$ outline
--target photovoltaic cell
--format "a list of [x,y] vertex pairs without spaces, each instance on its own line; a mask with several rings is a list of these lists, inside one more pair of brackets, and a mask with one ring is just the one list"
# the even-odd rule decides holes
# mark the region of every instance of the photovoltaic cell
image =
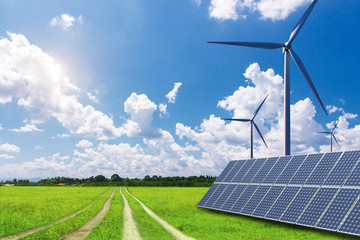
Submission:
[[292,157],[290,156],[286,156],[284,157],[280,157],[279,159],[264,180],[263,183],[274,183],[280,174],[284,169]]
[[229,173],[223,180],[222,182],[231,182],[232,180],[238,172],[242,167],[245,161],[237,161],[234,166]]
[[227,165],[223,171],[216,180],[215,182],[222,182],[222,181],[232,168],[235,164],[238,161],[230,161],[228,165]]
[[293,201],[282,217],[279,219],[282,221],[293,223],[295,222],[311,199],[317,190],[319,188],[309,187],[303,187],[294,199]]
[[278,186],[273,186],[268,192],[261,202],[257,207],[253,213],[254,216],[264,217],[279,195],[283,190],[286,187]]
[[307,208],[297,223],[300,224],[310,226],[314,226],[334,196],[338,190],[338,188],[321,188],[317,193],[316,195]]
[[241,182],[244,183],[250,183],[254,177],[255,175],[260,169],[263,165],[266,160],[266,159],[262,158],[264,159],[260,159],[256,160],[256,161],[249,170],[244,177]]
[[241,195],[247,186],[245,185],[238,185],[234,191],[225,202],[223,206],[222,205],[221,210],[228,211],[229,211],[237,200]]
[[278,157],[273,157],[275,158],[268,158],[264,164],[259,171],[252,180],[252,183],[261,183],[273,167],[276,162],[278,159]]
[[360,201],[357,201],[357,202],[353,208],[351,209],[350,213],[346,218],[339,230],[341,232],[353,234],[360,235]]
[[[345,184],[345,186],[360,186],[360,164],[358,163],[354,170],[346,181]],[[352,156],[348,156],[355,159],[359,159],[360,157],[360,151],[354,151],[348,154]]]
[[214,193],[205,204],[205,207],[212,207],[214,203],[218,200],[219,196],[222,194],[225,189],[227,185],[225,184],[221,184],[215,191]]
[[332,153],[326,153],[319,164],[309,178],[306,183],[306,185],[319,185],[323,183],[326,177],[335,164],[339,158],[341,154],[340,152],[334,152]]
[[231,211],[235,213],[239,213],[247,202],[251,197],[254,192],[255,192],[258,187],[257,185],[249,185],[245,190],[241,197],[237,200],[231,210]]
[[349,174],[352,169],[357,162],[360,156],[359,151],[355,152],[345,152],[342,156],[332,172],[331,173],[324,184],[327,185],[342,185],[345,179]]
[[320,160],[323,155],[324,154],[314,154],[307,157],[306,157],[303,163],[295,175],[290,182],[290,184],[300,184],[300,185],[304,184],[306,180],[311,173],[314,168]]
[[216,209],[220,209],[227,199],[237,186],[238,185],[229,184],[222,194],[213,206],[212,208]]
[[302,155],[300,156],[294,156],[289,163],[285,169],[278,178],[275,184],[285,184],[289,183],[289,182],[301,164],[304,160],[306,156],[307,155]]
[[254,210],[263,198],[268,191],[270,187],[271,186],[260,186],[256,191],[251,198],[244,207],[241,212],[243,214],[247,215],[251,215]]
[[255,160],[251,159],[249,160],[247,160],[243,167],[241,169],[237,174],[232,181],[232,182],[237,183],[241,182],[241,181],[252,166],[254,164]]
[[208,200],[210,197],[214,192],[220,185],[221,184],[218,184],[214,183],[207,192],[198,204],[197,206],[204,206],[204,205]]
[[358,189],[341,189],[333,201],[324,214],[319,222],[316,226],[318,228],[326,229],[336,231],[344,218],[359,195],[360,194],[360,190]]
[[286,187],[286,188],[282,193],[265,217],[271,219],[278,220],[281,216],[282,214],[290,203],[295,195],[299,191],[300,187]]

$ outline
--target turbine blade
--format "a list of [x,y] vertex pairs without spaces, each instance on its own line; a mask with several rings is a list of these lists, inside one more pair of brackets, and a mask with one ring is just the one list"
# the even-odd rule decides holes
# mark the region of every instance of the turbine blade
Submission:
[[266,147],[268,148],[268,147],[259,129],[255,122],[253,122],[256,129],[258,133],[262,139]]
[[234,119],[224,118],[220,118],[223,120],[236,121],[245,122],[249,122],[252,120],[248,119]]
[[267,95],[260,105],[254,113],[254,115],[252,119],[253,120],[256,116],[260,110],[266,99],[267,99],[268,95]]
[[207,43],[219,44],[230,45],[240,46],[257,48],[268,49],[276,49],[280,48],[285,47],[285,44],[280,43],[262,42],[215,42],[212,41]]
[[332,131],[332,134],[336,128],[338,124],[338,120],[336,123],[335,121],[335,125]]
[[314,0],[313,2],[307,10],[299,21],[296,25],[291,34],[288,43],[291,45],[294,40],[302,28],[307,19],[311,13],[318,0]]
[[339,147],[339,144],[334,134],[331,134],[334,139],[336,142]]
[[311,79],[303,63],[300,58],[295,52],[293,49],[289,49],[290,53],[292,56],[295,62],[299,68],[309,85],[315,95],[322,107],[326,114],[327,116],[328,114],[323,104]]

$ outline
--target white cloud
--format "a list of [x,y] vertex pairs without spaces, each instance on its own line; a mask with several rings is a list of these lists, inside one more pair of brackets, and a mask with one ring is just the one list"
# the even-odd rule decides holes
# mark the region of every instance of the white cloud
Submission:
[[39,131],[43,131],[42,129],[36,128],[38,127],[33,124],[27,124],[24,126],[22,126],[18,129],[10,129],[10,131],[19,132],[17,133],[22,132],[30,132]]
[[13,144],[5,143],[6,144],[1,144],[0,147],[0,151],[9,152],[20,152],[20,148],[17,146]]
[[80,141],[76,144],[76,147],[81,148],[88,148],[93,146],[93,143],[88,140],[84,139]]
[[177,93],[179,89],[182,84],[181,82],[178,82],[174,84],[174,88],[167,94],[166,93],[166,98],[168,98],[168,102],[171,103],[175,103],[177,95]]
[[94,103],[98,103],[99,101],[98,95],[98,91],[96,90],[92,92],[88,92],[86,93],[89,99],[93,101]]
[[160,103],[159,105],[160,117],[168,117],[169,115],[169,113],[167,111],[167,104]]
[[57,16],[51,19],[50,24],[50,26],[54,27],[57,26],[61,27],[66,31],[71,27],[78,21],[80,23],[82,23],[83,19],[82,15],[81,15],[77,18],[74,17],[68,14],[62,14],[59,16]]
[[41,150],[43,147],[39,145],[37,145],[33,147],[35,148],[33,149],[37,150]]
[[72,136],[70,134],[64,133],[62,134],[57,134],[57,137],[62,138],[66,138]]
[[202,0],[194,0],[194,2],[198,5],[196,6],[200,6],[202,2]]
[[[38,47],[29,43],[25,36],[20,34],[8,33],[9,39],[6,38],[0,39],[0,72],[0,103],[6,103],[17,99],[17,104],[33,111],[35,116],[30,122],[40,124],[41,123],[52,117],[59,121],[70,133],[85,136],[92,136],[102,140],[105,140],[121,136],[121,129],[114,127],[112,119],[108,116],[89,105],[85,106],[80,103],[77,98],[77,94],[81,90],[63,74],[61,67],[52,57],[45,53]],[[30,123],[26,129],[36,130]]]
[[14,159],[15,157],[11,155],[5,154],[0,154],[0,159],[5,159],[9,160],[10,159]]
[[262,19],[283,20],[287,18],[290,14],[294,12],[299,8],[306,5],[312,1],[310,0],[286,0],[288,1],[280,0],[211,0],[209,8],[209,17],[217,19],[222,20],[237,20],[239,17],[246,18],[246,14],[255,12],[259,12]]

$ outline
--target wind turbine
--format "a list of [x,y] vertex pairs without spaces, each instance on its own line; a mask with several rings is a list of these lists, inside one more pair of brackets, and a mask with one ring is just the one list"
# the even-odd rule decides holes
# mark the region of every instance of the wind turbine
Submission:
[[230,45],[249,47],[267,49],[277,49],[282,48],[284,56],[284,114],[285,118],[284,145],[284,155],[290,155],[291,150],[290,145],[290,80],[290,54],[302,73],[307,82],[327,115],[328,115],[326,110],[304,65],[299,56],[295,52],[292,47],[292,44],[296,37],[299,33],[318,0],[314,0],[313,2],[299,21],[293,30],[287,43],[283,43],[263,42],[207,42],[210,43]]
[[250,122],[251,127],[251,131],[250,144],[251,160],[253,157],[253,127],[254,125],[258,133],[262,139],[266,147],[268,147],[258,127],[254,121],[255,118],[261,108],[268,96],[269,95],[267,95],[260,105],[256,110],[254,113],[253,117],[250,119],[234,119],[222,118],[222,120],[238,121],[243,122]]
[[339,144],[334,134],[334,132],[338,124],[338,122],[336,122],[334,127],[333,127],[332,131],[328,132],[319,132],[317,133],[330,134],[330,139],[331,149],[331,153],[332,151],[332,138],[334,138],[334,139],[338,145],[339,145]]

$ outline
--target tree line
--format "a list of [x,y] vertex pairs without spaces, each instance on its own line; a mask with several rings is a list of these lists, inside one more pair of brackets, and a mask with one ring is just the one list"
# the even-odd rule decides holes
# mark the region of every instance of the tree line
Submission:
[[168,186],[191,187],[210,187],[217,177],[211,176],[204,176],[202,175],[198,176],[180,177],[182,176],[168,177],[164,177],[155,175],[151,176],[147,175],[142,179],[136,178],[122,178],[117,174],[113,174],[109,179],[102,175],[92,176],[88,178],[80,178],[58,177],[42,179],[37,182],[31,182],[28,180],[19,180],[15,179],[11,181],[0,182],[0,184],[13,184],[17,186],[62,186],[66,185],[77,186],[159,186]]

